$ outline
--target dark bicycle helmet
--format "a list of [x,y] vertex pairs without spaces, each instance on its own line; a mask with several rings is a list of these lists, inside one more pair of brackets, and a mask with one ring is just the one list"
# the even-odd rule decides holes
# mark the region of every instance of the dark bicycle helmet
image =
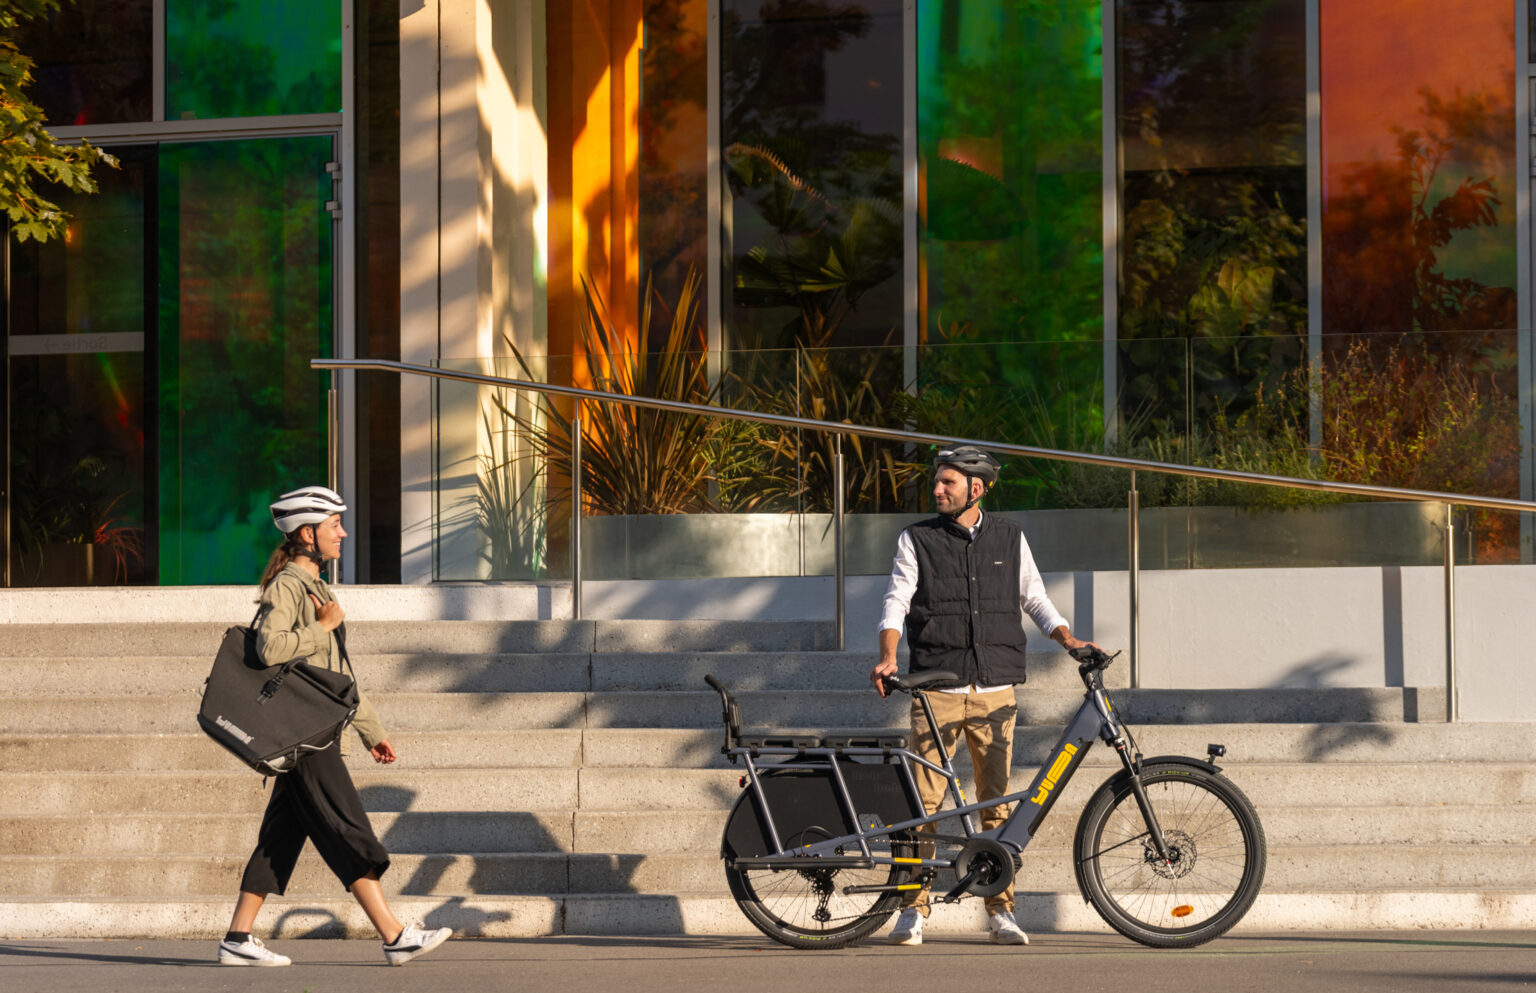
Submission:
[[981,449],[974,446],[959,446],[954,448],[944,449],[937,453],[934,460],[935,471],[946,465],[953,467],[967,476],[979,478],[989,487],[997,481],[1000,464],[993,456]]
[[[968,489],[970,479],[975,478],[983,482],[983,495],[997,480],[1001,464],[991,455],[978,447],[966,445],[940,450],[934,458],[934,472],[947,465],[966,476]],[[954,514],[943,516],[957,517],[972,508],[981,497],[970,498],[962,509]]]

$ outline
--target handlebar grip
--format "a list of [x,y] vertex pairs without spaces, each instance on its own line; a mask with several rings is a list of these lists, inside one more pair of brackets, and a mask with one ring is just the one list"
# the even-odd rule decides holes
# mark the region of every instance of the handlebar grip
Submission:
[[723,693],[727,692],[722,683],[711,674],[705,674],[704,679],[707,684],[718,692]]

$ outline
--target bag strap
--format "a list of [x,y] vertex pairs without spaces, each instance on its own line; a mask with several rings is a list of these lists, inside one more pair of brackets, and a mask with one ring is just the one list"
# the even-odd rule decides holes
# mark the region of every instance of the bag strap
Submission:
[[346,667],[349,675],[352,679],[356,684],[356,677],[350,659],[346,643],[346,631],[345,622],[338,626],[336,633],[342,660]]

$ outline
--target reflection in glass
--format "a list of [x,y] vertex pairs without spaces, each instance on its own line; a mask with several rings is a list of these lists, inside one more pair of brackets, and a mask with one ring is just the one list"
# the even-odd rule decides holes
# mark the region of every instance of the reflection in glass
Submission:
[[274,543],[268,505],[274,493],[325,479],[327,381],[309,368],[309,359],[330,353],[332,340],[332,220],[322,207],[332,185],[323,165],[332,155],[331,137],[165,145],[161,151],[159,219],[161,234],[159,275],[160,559],[162,584],[249,583],[257,578]]
[[116,341],[126,351],[90,352],[105,345],[82,335],[143,333],[145,326],[145,213],[153,167],[153,149],[131,147],[114,149],[123,167],[101,171],[98,195],[61,194],[60,205],[74,215],[64,237],[47,242],[13,243],[10,250],[9,299],[9,439],[11,491],[11,581],[13,585],[67,585],[140,583],[154,580],[153,549],[146,549],[146,518],[153,495],[146,491],[145,359],[141,343]]
[[1261,384],[1274,384],[1290,367],[1269,363],[1261,351],[1252,365],[1235,356],[1198,354],[1179,357],[1201,363],[1189,371],[1196,392],[1187,398],[1177,388],[1182,371],[1156,339],[1306,334],[1305,5],[1303,0],[1230,0],[1199,4],[1170,0],[1117,0],[1117,113],[1123,163],[1122,258],[1118,332],[1119,412],[1124,422],[1163,434],[1196,430],[1220,411],[1236,412]]
[[341,4],[298,0],[166,0],[166,116],[170,120],[340,112],[341,108]]
[[[1023,0],[922,0],[917,8],[920,284],[922,342],[1101,341],[1103,332],[1101,128],[1102,76],[1101,5],[1095,0],[1043,5]],[[921,416],[935,430],[968,436],[1046,439],[1053,429],[1068,433],[1072,421],[1098,422],[1102,415],[1102,356],[1096,348],[960,348],[919,351],[918,374],[922,404],[929,412],[940,399],[945,417]],[[961,399],[1006,392],[1000,407]]]
[[145,546],[145,373],[143,352],[11,356],[10,364],[11,585],[16,586],[130,585],[154,580]]
[[653,304],[664,307],[676,300],[690,267],[702,273],[707,265],[706,103],[707,99],[706,52],[708,0],[647,0],[644,12],[644,46],[642,50],[643,95],[639,115],[640,154],[639,169],[638,226],[642,289],[649,278],[655,293]]
[[53,127],[149,121],[153,113],[152,76],[152,35],[153,3],[149,0],[96,0],[67,4],[47,17],[25,22],[17,34],[17,49],[34,60],[32,96]]
[[112,148],[122,167],[97,170],[99,193],[87,197],[63,193],[60,205],[74,216],[63,237],[44,244],[33,241],[14,244],[11,249],[10,331],[11,335],[144,332],[145,328],[145,207],[153,170],[153,149],[141,147]]
[[900,0],[803,0],[721,0],[721,131],[731,239],[725,319],[731,348],[781,348],[798,341],[811,346],[885,343],[901,333],[902,198],[900,168],[902,120],[902,5]]
[[1323,4],[1321,21],[1324,331],[1489,329],[1515,327],[1515,135],[1512,128],[1514,79],[1506,70],[1514,10],[1507,3],[1479,0],[1458,5],[1455,17],[1444,17],[1442,6],[1419,0]]
[[[1514,79],[1506,70],[1514,31],[1512,6],[1488,0],[1459,4],[1453,17],[1424,0],[1342,4],[1325,0],[1321,7],[1323,312],[1322,427],[1325,447],[1349,450],[1369,441],[1369,456],[1337,470],[1338,478],[1496,496],[1519,496],[1516,198],[1518,175],[1513,127]],[[1519,537],[1511,519],[1480,513],[1473,522],[1476,561],[1499,561],[1516,557]],[[1328,389],[1357,380],[1367,392]]]

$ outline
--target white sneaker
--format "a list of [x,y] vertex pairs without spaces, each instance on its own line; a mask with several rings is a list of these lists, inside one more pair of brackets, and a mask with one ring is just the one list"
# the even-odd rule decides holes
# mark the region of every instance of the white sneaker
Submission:
[[252,936],[241,942],[236,942],[225,939],[220,941],[218,952],[218,961],[220,965],[274,967],[287,966],[291,965],[290,958],[267,949],[259,938]]
[[419,922],[406,927],[393,943],[384,943],[383,948],[388,964],[392,966],[400,966],[419,956],[432,950],[447,940],[453,933],[452,929],[447,927],[425,930]]
[[900,945],[920,945],[922,941],[922,934],[925,919],[914,905],[901,909],[896,923],[889,935],[890,943]]
[[1027,934],[1019,927],[1011,911],[1003,911],[989,915],[988,925],[992,943],[1010,945],[1026,945],[1030,942]]

